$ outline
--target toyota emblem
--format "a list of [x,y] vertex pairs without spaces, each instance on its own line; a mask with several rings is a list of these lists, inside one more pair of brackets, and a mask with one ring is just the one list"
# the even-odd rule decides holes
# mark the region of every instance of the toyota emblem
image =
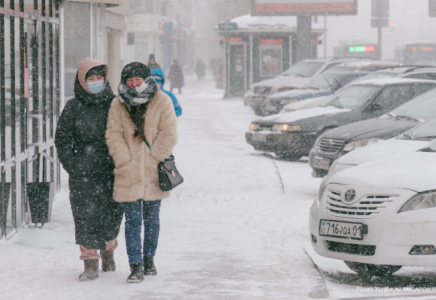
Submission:
[[347,190],[344,195],[344,202],[350,203],[355,199],[356,195],[356,191],[353,189],[349,189],[351,190]]

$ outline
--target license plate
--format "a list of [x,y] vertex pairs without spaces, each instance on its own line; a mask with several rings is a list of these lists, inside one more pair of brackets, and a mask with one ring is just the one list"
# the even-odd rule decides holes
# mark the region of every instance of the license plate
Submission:
[[269,111],[277,111],[277,107],[273,105],[269,104],[266,105],[266,110]]
[[330,160],[317,157],[314,157],[312,160],[312,164],[313,168],[317,169],[328,170],[329,170],[330,166]]
[[327,220],[320,220],[319,234],[322,236],[326,236],[343,238],[347,238],[361,240],[363,239],[363,223],[340,222]]
[[267,142],[267,136],[262,134],[255,134],[253,135],[252,136],[252,140],[258,142]]

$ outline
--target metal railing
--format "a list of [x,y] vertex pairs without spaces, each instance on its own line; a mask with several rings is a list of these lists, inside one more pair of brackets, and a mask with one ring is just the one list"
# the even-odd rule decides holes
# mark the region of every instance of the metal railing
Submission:
[[60,188],[60,168],[54,144],[54,135],[60,111],[60,89],[59,8],[60,0],[34,0],[32,4],[23,0],[0,1],[0,138],[0,239],[8,238],[23,225],[29,222],[29,211],[26,186],[32,182],[54,182],[55,190]]

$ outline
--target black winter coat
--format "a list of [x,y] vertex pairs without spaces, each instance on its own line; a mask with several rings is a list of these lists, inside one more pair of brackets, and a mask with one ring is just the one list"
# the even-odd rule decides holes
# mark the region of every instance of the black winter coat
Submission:
[[113,200],[114,165],[112,157],[109,153],[105,138],[108,112],[112,101],[115,96],[112,91],[108,81],[105,90],[97,95],[86,93],[76,77],[75,88],[75,97],[68,101],[60,117],[55,138],[58,156],[64,168],[69,174],[70,201],[75,224],[76,244],[88,246],[94,249],[105,249],[107,241],[113,240],[118,236],[123,214],[123,206]]

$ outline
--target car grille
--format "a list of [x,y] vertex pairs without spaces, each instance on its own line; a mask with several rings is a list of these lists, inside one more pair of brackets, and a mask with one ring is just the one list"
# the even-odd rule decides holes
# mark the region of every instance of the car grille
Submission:
[[272,87],[263,86],[259,86],[254,88],[254,93],[258,95],[268,95],[271,91]]
[[259,130],[271,130],[273,126],[272,124],[264,124],[260,123],[259,126]]
[[344,141],[343,140],[333,139],[321,139],[320,143],[320,147],[321,151],[328,153],[336,153],[341,150],[344,145]]
[[334,216],[342,217],[347,216],[351,216],[359,218],[371,218],[378,214],[389,203],[393,201],[392,198],[397,196],[387,195],[366,195],[357,201],[357,202],[350,205],[343,202],[341,192],[332,190],[328,190],[326,198],[326,214]]
[[326,241],[328,251],[337,252],[351,254],[367,256],[372,256],[375,254],[376,246],[370,245],[366,245],[352,244],[329,241]]

